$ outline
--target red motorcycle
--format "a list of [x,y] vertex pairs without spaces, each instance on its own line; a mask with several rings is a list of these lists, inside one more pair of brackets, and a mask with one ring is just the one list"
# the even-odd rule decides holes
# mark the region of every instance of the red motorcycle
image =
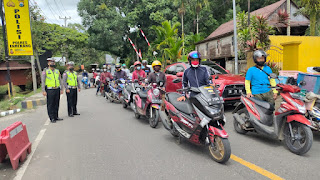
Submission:
[[253,98],[248,98],[244,95],[241,96],[241,101],[233,112],[234,122],[234,127],[237,132],[241,134],[245,134],[250,131],[260,133],[268,136],[274,139],[283,140],[290,151],[296,154],[301,155],[307,153],[311,148],[313,140],[313,135],[310,126],[311,124],[305,116],[306,110],[305,103],[299,99],[295,99],[294,93],[300,92],[300,88],[298,86],[283,84],[277,84],[277,87],[269,87],[271,88],[275,88],[281,92],[280,94],[284,100],[281,104],[279,109],[273,114],[275,108],[270,103]]
[[[196,94],[195,96],[191,96],[184,101],[177,101],[177,98],[183,96],[179,93],[171,92],[165,94],[163,107],[160,112],[161,119],[164,126],[173,136],[178,138],[179,144],[183,138],[194,144],[207,146],[213,159],[220,163],[224,163],[229,160],[231,153],[231,149],[227,133],[223,127],[225,123],[224,108],[223,104],[224,102],[216,88],[211,86],[202,86],[198,88],[193,87],[189,88],[180,89],[177,91],[183,91],[187,93],[191,92]],[[175,83],[181,82],[181,79],[176,79],[172,81]]]
[[161,88],[163,84],[163,82],[157,82],[159,83],[154,83],[147,87],[148,91],[145,91],[141,90],[136,92],[138,93],[134,95],[134,110],[135,116],[138,120],[141,116],[144,116],[148,118],[150,126],[153,128],[156,128],[158,124],[159,120],[159,112],[160,106],[162,102],[160,91]]

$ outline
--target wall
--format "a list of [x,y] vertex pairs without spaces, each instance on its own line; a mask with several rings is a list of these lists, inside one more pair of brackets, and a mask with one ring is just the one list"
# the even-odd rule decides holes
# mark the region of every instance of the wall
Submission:
[[[203,58],[213,60],[215,59],[228,58],[234,57],[233,37],[233,35],[230,35],[228,36],[227,36],[217,39],[202,43],[198,45],[197,46],[198,51],[200,52]],[[219,44],[219,45],[216,44],[220,43]]]
[[[278,47],[283,48],[280,44],[283,43],[295,41],[301,41],[299,48],[298,69],[295,69],[303,72],[307,72],[307,67],[320,66],[320,37],[310,36],[270,36],[271,44]],[[283,61],[290,61],[290,59],[283,59]],[[267,57],[270,58],[272,61],[272,57]],[[285,70],[290,70],[288,69],[282,69]]]

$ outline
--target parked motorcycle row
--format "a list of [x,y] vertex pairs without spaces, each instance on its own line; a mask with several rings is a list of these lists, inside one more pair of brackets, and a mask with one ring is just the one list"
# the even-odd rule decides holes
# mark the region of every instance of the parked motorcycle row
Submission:
[[[177,90],[179,92],[166,92],[162,86],[164,82],[159,82],[152,84],[142,86],[136,81],[120,79],[108,83],[109,90],[105,92],[105,98],[111,102],[115,102],[122,103],[123,108],[131,108],[134,114],[137,119],[143,117],[148,120],[151,127],[156,128],[161,121],[166,130],[167,130],[176,138],[178,143],[183,139],[197,145],[207,147],[212,158],[217,162],[224,163],[229,160],[231,153],[231,147],[228,138],[228,134],[224,128],[226,121],[224,110],[224,101],[216,87],[210,86],[202,86],[198,88],[191,87]],[[283,101],[277,110],[269,103],[253,98],[247,98],[243,93],[240,101],[233,111],[234,122],[233,122],[236,132],[240,134],[245,134],[249,132],[255,132],[272,138],[276,140],[284,141],[285,146],[292,152],[299,155],[305,154],[310,150],[313,140],[312,130],[320,131],[320,96],[315,94],[310,94],[304,98],[299,95],[300,87],[287,84],[277,84],[274,88],[280,91],[280,94]],[[182,93],[186,94],[193,93],[198,94],[191,97],[187,96],[186,101],[177,101],[178,98],[182,96]],[[173,83],[177,83],[181,82],[181,78],[173,79]],[[271,74],[272,78],[277,78],[276,74]]]

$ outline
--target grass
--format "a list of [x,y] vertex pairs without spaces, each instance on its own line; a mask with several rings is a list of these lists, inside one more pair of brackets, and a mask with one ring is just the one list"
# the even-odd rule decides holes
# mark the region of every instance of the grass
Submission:
[[[7,110],[19,108],[21,108],[21,101],[22,101],[31,96],[35,94],[33,91],[30,92],[26,94],[24,93],[16,93],[14,97],[11,97],[11,99],[8,99],[0,101],[0,110],[6,111]],[[41,92],[41,88],[37,89],[36,93],[40,93]]]

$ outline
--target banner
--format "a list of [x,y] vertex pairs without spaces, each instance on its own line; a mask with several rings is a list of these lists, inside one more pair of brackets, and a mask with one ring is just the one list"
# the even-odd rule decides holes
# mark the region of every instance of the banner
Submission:
[[8,46],[9,56],[22,56],[26,55],[28,56],[33,55],[33,51],[31,33],[30,22],[29,9],[29,5],[28,0],[3,0],[5,12],[6,27]]

